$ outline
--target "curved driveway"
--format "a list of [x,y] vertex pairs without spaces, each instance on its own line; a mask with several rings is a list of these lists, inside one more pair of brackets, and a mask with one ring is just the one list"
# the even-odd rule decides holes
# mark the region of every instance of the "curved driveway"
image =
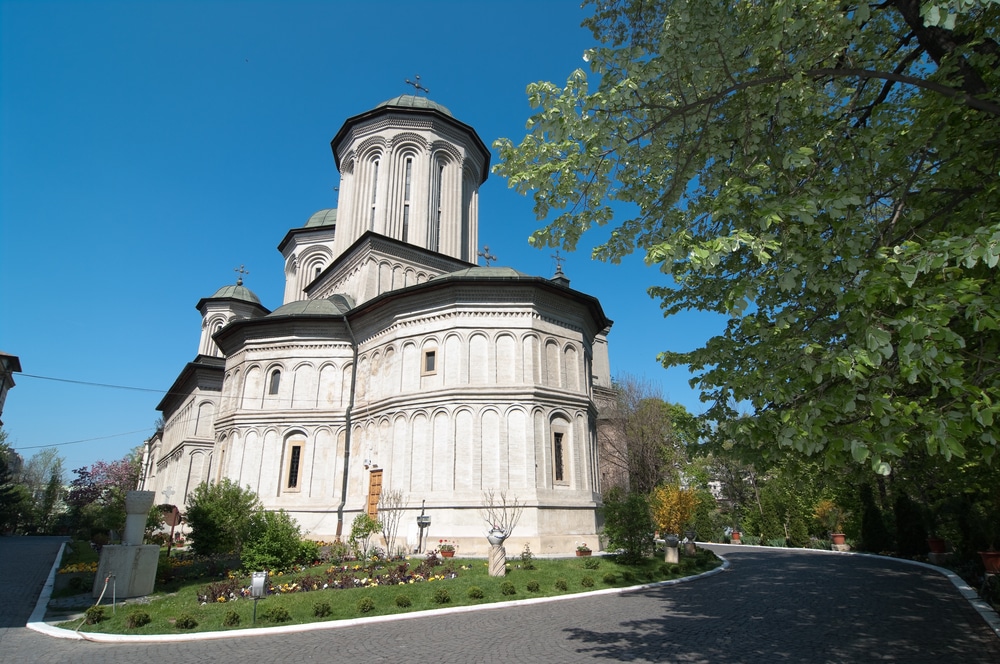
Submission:
[[617,594],[300,633],[201,641],[107,644],[51,638],[23,628],[59,545],[54,538],[0,538],[0,587],[7,589],[0,604],[0,662],[129,663],[139,661],[180,663],[277,662],[299,664],[330,661],[479,663],[619,661],[642,662],[962,662],[1000,663],[1000,639],[947,578],[936,571],[890,559],[744,547],[713,547],[732,562],[729,571],[688,583]]

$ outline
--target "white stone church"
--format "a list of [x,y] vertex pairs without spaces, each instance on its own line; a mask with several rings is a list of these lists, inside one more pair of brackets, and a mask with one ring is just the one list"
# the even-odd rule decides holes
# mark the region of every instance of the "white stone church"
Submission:
[[411,550],[418,542],[417,516],[423,502],[432,522],[425,535],[431,547],[443,537],[457,542],[461,555],[487,552],[486,527],[480,513],[485,491],[503,492],[527,505],[507,548],[516,553],[527,542],[535,553],[571,553],[579,542],[598,544],[600,483],[597,437],[598,404],[611,386],[606,336],[611,324],[597,299],[572,289],[559,269],[553,279],[529,276],[508,267],[477,266],[479,187],[488,177],[490,153],[474,129],[456,119],[446,107],[419,96],[403,95],[348,119],[330,143],[341,180],[339,209],[319,210],[302,227],[289,230],[278,246],[285,260],[284,303],[272,312],[239,280],[197,303],[203,322],[197,358],[185,366],[159,406],[165,426],[146,445],[143,488],[157,492],[156,501],[181,505],[199,483],[227,478],[256,491],[265,507],[290,512],[309,539],[328,540],[348,535],[355,515],[375,511],[381,490],[400,489],[408,503],[398,534]]

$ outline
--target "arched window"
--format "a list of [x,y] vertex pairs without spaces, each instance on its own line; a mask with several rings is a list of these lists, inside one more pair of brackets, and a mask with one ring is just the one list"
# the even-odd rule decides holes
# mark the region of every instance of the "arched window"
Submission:
[[408,234],[410,210],[412,172],[413,161],[412,157],[407,157],[405,161],[404,187],[403,206],[403,213],[401,235],[401,239],[404,243],[408,241]]
[[277,395],[279,391],[280,384],[281,374],[280,370],[276,369],[270,375],[268,394],[271,395]]
[[370,221],[369,230],[374,230],[375,223],[378,177],[379,161],[376,159],[373,163],[372,186]]

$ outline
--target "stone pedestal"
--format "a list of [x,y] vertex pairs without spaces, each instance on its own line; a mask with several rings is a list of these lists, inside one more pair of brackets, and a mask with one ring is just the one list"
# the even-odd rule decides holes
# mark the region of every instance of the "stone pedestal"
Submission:
[[665,554],[664,561],[667,563],[679,563],[679,550],[676,545],[672,546],[668,544],[665,548]]
[[491,546],[489,557],[489,575],[493,577],[502,577],[506,575],[506,555],[505,548],[501,545],[495,544]]
[[684,543],[685,549],[685,554],[691,556],[696,555],[696,545],[694,541],[687,541]]
[[121,545],[108,545],[103,547],[93,590],[93,597],[99,597],[107,584],[106,597],[125,598],[146,595],[152,592],[155,580],[159,554],[159,545],[142,545],[147,515],[155,500],[155,493],[150,491],[129,491],[126,495],[126,523]]
[[127,598],[148,595],[153,591],[159,555],[159,546],[152,545],[129,546],[125,545],[107,545],[102,548],[98,571],[94,582],[93,594],[95,598],[100,596],[105,587],[105,581],[109,576],[114,575],[108,582],[105,598]]

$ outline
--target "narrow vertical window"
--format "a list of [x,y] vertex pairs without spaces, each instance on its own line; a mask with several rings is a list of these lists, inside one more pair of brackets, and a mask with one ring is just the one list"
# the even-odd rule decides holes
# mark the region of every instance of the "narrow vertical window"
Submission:
[[280,370],[275,369],[272,373],[270,377],[269,385],[269,389],[268,391],[269,395],[277,395],[279,391],[280,382],[281,374]]
[[407,157],[405,164],[405,174],[404,187],[403,208],[402,231],[401,240],[405,242],[408,241],[408,234],[411,192],[412,166],[413,158]]
[[564,461],[563,438],[563,434],[559,432],[555,432],[553,436],[553,460],[554,480],[557,484],[565,482],[564,475]]
[[370,226],[369,230],[374,230],[376,207],[377,184],[379,165],[379,161],[375,160],[373,163],[372,190],[371,203]]
[[440,233],[442,214],[442,195],[444,164],[439,163],[434,184],[434,193],[431,212],[431,222],[429,226],[428,249],[437,252],[440,247]]
[[314,269],[314,279],[318,277],[322,271],[322,266],[316,266]]
[[288,467],[288,471],[287,488],[292,489],[298,488],[302,446],[300,445],[293,445],[290,451]]

